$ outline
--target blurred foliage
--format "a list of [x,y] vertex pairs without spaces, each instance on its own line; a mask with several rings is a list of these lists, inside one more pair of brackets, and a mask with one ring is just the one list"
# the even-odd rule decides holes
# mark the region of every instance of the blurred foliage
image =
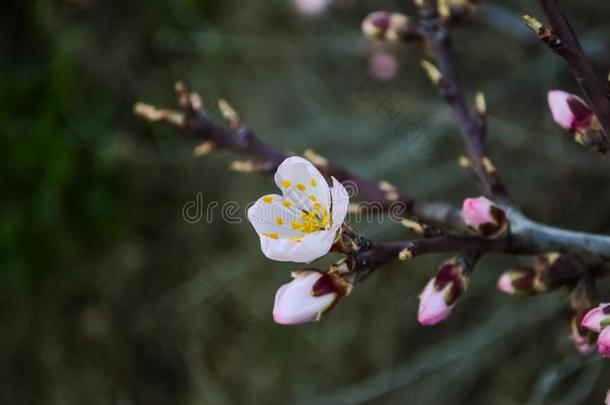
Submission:
[[[191,156],[192,145],[170,129],[137,120],[130,111],[137,100],[173,107],[172,82],[182,78],[202,93],[211,111],[217,98],[228,98],[251,128],[277,147],[298,152],[308,147],[369,178],[389,180],[419,197],[455,202],[480,191],[474,181],[456,167],[456,158],[463,150],[449,113],[421,73],[417,46],[401,46],[384,49],[396,55],[402,71],[392,82],[372,82],[367,67],[367,57],[381,46],[364,40],[359,33],[360,18],[376,9],[402,10],[404,1],[339,1],[320,17],[299,15],[288,0],[253,2],[209,0],[120,1],[84,0],[5,1],[1,19],[0,142],[0,316],[1,404],[229,404],[236,403],[581,404],[600,403],[610,379],[608,365],[596,358],[580,359],[569,344],[567,298],[562,292],[525,300],[510,299],[493,291],[499,271],[527,260],[501,257],[485,259],[477,269],[471,289],[448,322],[432,329],[416,325],[417,294],[443,257],[426,257],[412,263],[388,266],[362,285],[323,322],[290,328],[273,325],[270,314],[275,290],[295,266],[265,260],[258,250],[258,239],[247,222],[225,223],[216,210],[211,221],[185,222],[181,209],[201,192],[205,203],[235,201],[243,204],[274,188],[270,179],[227,172],[229,154],[222,152],[197,160]],[[576,85],[562,62],[542,47],[523,43],[474,21],[456,30],[460,74],[470,97],[481,88],[489,98],[491,147],[497,164],[527,213],[538,220],[576,229],[607,233],[610,228],[608,162],[576,146],[552,124],[544,102],[547,90],[557,87],[576,92]],[[609,9],[592,0],[565,4],[578,32],[588,42],[610,43]],[[371,238],[387,240],[407,237],[403,228],[387,221],[381,224],[358,224]],[[491,1],[517,15],[529,11],[540,14],[533,1]]]

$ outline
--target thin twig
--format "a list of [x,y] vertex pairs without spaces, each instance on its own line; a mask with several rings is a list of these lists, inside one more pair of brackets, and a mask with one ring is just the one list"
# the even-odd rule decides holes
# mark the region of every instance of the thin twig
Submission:
[[552,29],[552,33],[557,37],[558,41],[552,44],[547,43],[551,49],[565,60],[586,97],[592,109],[604,130],[607,143],[610,132],[610,101],[606,96],[605,91],[605,87],[600,81],[591,63],[587,57],[572,27],[557,0],[540,0],[540,3]]

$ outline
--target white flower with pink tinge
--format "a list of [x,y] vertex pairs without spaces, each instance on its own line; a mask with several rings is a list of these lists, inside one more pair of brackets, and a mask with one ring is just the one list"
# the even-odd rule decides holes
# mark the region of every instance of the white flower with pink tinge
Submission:
[[281,189],[282,195],[272,194],[261,197],[248,211],[248,218],[259,235],[261,248],[264,255],[272,260],[308,263],[323,256],[329,252],[336,239],[347,212],[350,197],[342,184],[333,177],[333,186],[329,187],[325,179],[315,166],[302,157],[289,157],[280,164],[275,175],[275,183]]
[[586,103],[578,96],[559,90],[554,90],[548,92],[548,102],[554,121],[564,129],[572,131],[579,131],[585,129],[590,125],[594,115]]
[[332,306],[339,296],[338,292],[325,292],[318,296],[314,296],[314,287],[325,274],[316,270],[302,270],[292,274],[294,280],[281,286],[276,293],[273,311],[273,318],[275,322],[279,324],[290,325],[299,324],[312,321],[319,320],[322,314]]

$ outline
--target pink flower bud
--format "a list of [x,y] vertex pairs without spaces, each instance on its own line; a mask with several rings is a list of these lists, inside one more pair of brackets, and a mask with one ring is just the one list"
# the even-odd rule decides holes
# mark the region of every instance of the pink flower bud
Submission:
[[417,23],[413,20],[406,16],[398,13],[393,13],[386,11],[377,11],[368,15],[362,22],[362,31],[366,36],[382,40],[393,41],[397,41],[401,39],[406,39],[417,35]]
[[548,103],[555,122],[563,128],[574,132],[582,130],[589,126],[594,116],[592,112],[585,102],[580,97],[560,90],[554,90],[548,92]]
[[505,233],[507,226],[507,220],[504,211],[487,198],[482,196],[477,198],[468,198],[464,200],[462,211],[464,221],[469,228],[487,237],[491,238],[498,237]]
[[522,295],[536,293],[536,271],[532,268],[520,268],[518,269],[510,270],[503,273],[498,280],[497,287],[502,292],[513,295]]
[[598,337],[598,351],[601,356],[605,358],[610,358],[610,326],[603,329]]
[[606,405],[610,405],[610,390],[608,390],[606,395],[605,404]]
[[420,324],[428,326],[437,324],[444,320],[449,316],[455,305],[458,299],[465,290],[467,286],[467,280],[463,274],[461,268],[453,262],[449,261],[442,266],[436,276],[432,279],[428,283],[420,296],[420,301],[418,315],[418,320]]
[[314,290],[319,282],[326,278],[325,273],[312,269],[295,272],[292,275],[294,279],[290,282],[281,286],[276,293],[273,314],[274,321],[279,324],[290,325],[303,323],[319,319],[323,313],[333,305],[338,297],[337,292],[331,292],[327,289],[323,293],[315,294]]
[[584,327],[594,332],[598,333],[606,326],[610,323],[610,304],[606,303],[598,306],[590,310],[583,318],[581,324]]

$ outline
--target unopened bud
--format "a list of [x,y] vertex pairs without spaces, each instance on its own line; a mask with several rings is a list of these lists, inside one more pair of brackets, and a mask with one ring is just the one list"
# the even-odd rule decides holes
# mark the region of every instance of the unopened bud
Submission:
[[420,296],[420,302],[418,314],[418,320],[420,324],[428,326],[437,324],[446,319],[450,314],[458,300],[467,287],[468,281],[463,269],[453,260],[450,260],[442,265],[435,277],[430,280]]
[[513,295],[528,295],[536,293],[539,288],[536,282],[536,271],[530,267],[524,267],[526,268],[513,269],[503,273],[498,280],[497,287],[502,292]]
[[368,15],[362,22],[362,30],[365,35],[372,38],[393,42],[409,39],[418,36],[418,29],[416,21],[402,14],[385,11],[377,11]]
[[462,211],[464,221],[469,228],[478,233],[489,238],[496,238],[501,236],[507,231],[508,223],[505,212],[491,201],[483,196],[476,198],[468,198],[464,200]]
[[591,124],[594,114],[586,103],[578,96],[559,90],[553,90],[548,93],[548,102],[554,121],[563,128],[572,132],[580,132],[588,128]]
[[316,321],[333,306],[340,297],[341,293],[335,289],[331,275],[320,271],[316,269],[306,269],[292,273],[293,280],[279,288],[276,294],[273,312],[273,318],[276,323],[286,325],[290,325],[299,324],[312,321]]
[[434,86],[438,86],[440,82],[442,79],[442,75],[438,68],[433,64],[429,61],[423,60],[422,62],[421,60],[421,65],[424,69],[430,80]]

